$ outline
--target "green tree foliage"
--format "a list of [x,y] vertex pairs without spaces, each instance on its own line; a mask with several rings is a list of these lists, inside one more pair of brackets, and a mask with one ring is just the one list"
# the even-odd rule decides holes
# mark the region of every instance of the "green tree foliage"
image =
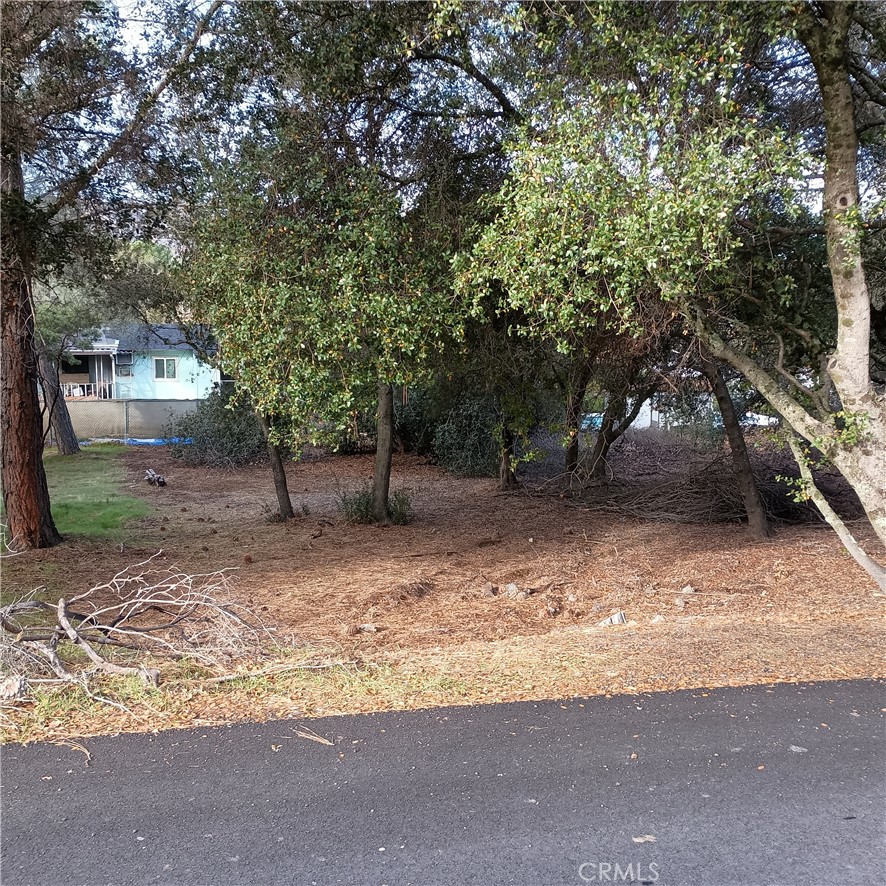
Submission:
[[[802,213],[799,179],[817,160],[775,125],[760,126],[763,110],[750,104],[747,72],[761,56],[760,40],[787,49],[791,36],[788,8],[769,4],[753,13],[727,5],[683,4],[662,12],[651,4],[635,17],[635,7],[599,3],[581,21],[564,11],[565,28],[579,30],[598,50],[587,55],[581,85],[564,77],[549,90],[551,102],[531,119],[513,144],[511,176],[492,201],[497,214],[460,268],[462,284],[482,295],[497,283],[508,307],[521,309],[565,351],[572,335],[604,318],[614,328],[637,335],[645,328],[645,306],[652,300],[668,305],[714,354],[742,371],[798,433],[827,452],[859,493],[876,532],[886,541],[882,443],[868,435],[848,442],[838,435],[841,420],[825,395],[816,395],[781,366],[774,377],[742,350],[742,343],[754,347],[755,331],[746,329],[730,343],[716,328],[735,301],[747,298],[750,275],[742,264],[740,229],[753,225],[753,210],[779,202]],[[860,255],[860,223],[847,42],[851,6],[825,3],[819,12],[804,7],[803,32],[823,94],[827,156],[824,168],[827,241],[838,317],[835,355],[820,377],[833,382],[840,400],[867,414],[881,433],[884,428],[882,396],[869,383],[869,302]],[[770,273],[769,306],[778,302],[795,282]],[[871,572],[882,585],[882,569]],[[800,329],[807,346],[812,336]]]
[[471,254],[462,282],[482,296],[497,282],[507,305],[525,312],[530,322],[567,353],[576,336],[603,323],[610,329],[639,335],[643,330],[645,305],[672,297],[678,310],[685,295],[709,287],[717,272],[728,274],[738,241],[734,231],[733,216],[749,199],[772,185],[775,173],[788,173],[791,150],[780,134],[759,128],[736,100],[737,79],[745,58],[741,34],[727,31],[728,17],[708,14],[714,27],[665,39],[661,33],[628,29],[631,38],[621,37],[629,10],[602,6],[594,22],[598,56],[613,58],[614,74],[586,70],[579,99],[572,79],[561,82],[554,99],[532,120],[512,146],[512,170],[502,189],[491,198],[497,212]]
[[283,421],[291,443],[334,438],[346,424],[350,414],[372,402],[377,381],[412,382],[458,326],[458,317],[440,272],[445,256],[423,239],[402,210],[397,194],[384,189],[374,171],[357,166],[326,167],[293,132],[286,132],[286,145],[271,153],[257,150],[250,159],[216,172],[213,194],[196,229],[184,270],[203,318],[212,325],[222,343],[221,364],[234,376],[260,412],[275,416],[275,431],[281,434]]

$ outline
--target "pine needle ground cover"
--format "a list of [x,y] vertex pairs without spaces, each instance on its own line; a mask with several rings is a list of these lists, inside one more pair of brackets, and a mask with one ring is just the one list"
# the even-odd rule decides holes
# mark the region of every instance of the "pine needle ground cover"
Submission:
[[[162,490],[142,483],[146,455],[135,449],[122,456],[123,484],[151,513],[137,520],[138,536],[123,545],[106,537],[72,541],[57,548],[14,557],[4,563],[4,597],[42,584],[50,594],[71,596],[162,550],[156,561],[199,574],[225,568],[237,601],[287,639],[282,647],[222,674],[186,662],[166,663],[159,687],[110,676],[93,694],[116,700],[124,710],[78,694],[75,687],[32,686],[30,701],[3,709],[6,738],[19,741],[194,726],[242,720],[679,689],[883,676],[882,602],[830,530],[820,524],[782,525],[770,541],[753,541],[739,524],[673,524],[617,515],[527,487],[500,495],[493,480],[455,478],[413,456],[396,458],[394,488],[408,488],[415,516],[410,525],[384,528],[350,523],[338,511],[342,494],[360,489],[372,472],[372,456],[329,457],[286,466],[297,518],[281,524],[270,519],[275,498],[270,473],[264,465],[225,470],[186,465],[153,451],[150,466],[168,478]],[[624,611],[626,623],[601,628],[600,621]]]

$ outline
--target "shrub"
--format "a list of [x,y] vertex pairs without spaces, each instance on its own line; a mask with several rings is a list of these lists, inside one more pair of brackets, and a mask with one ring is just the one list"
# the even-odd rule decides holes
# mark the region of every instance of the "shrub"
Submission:
[[348,423],[332,440],[331,448],[333,452],[343,455],[353,455],[374,450],[376,445],[377,430],[376,423],[376,415],[374,411],[361,410],[352,414]]
[[389,520],[395,525],[405,525],[411,522],[414,516],[411,505],[411,500],[408,494],[403,490],[398,490],[389,496],[388,507]]
[[343,492],[340,498],[340,510],[345,519],[349,522],[365,524],[374,522],[373,511],[372,491],[371,486],[366,485],[351,493]]
[[395,434],[404,450],[424,455],[432,455],[434,451],[434,439],[440,420],[440,411],[435,397],[425,389],[410,389],[406,404],[401,401],[395,402]]
[[[342,493],[340,500],[340,510],[347,521],[362,524],[374,523],[372,486],[368,484],[351,493]],[[413,514],[409,495],[404,490],[398,490],[389,496],[388,507],[388,518],[393,525],[405,525],[412,520]]]
[[453,474],[465,476],[495,476],[498,470],[500,454],[497,442],[497,435],[500,419],[494,401],[488,397],[465,397],[448,412],[444,421],[437,427],[434,437],[434,451],[439,464]]
[[175,441],[169,444],[172,455],[192,465],[205,465],[213,467],[231,467],[261,460],[267,457],[265,442],[256,418],[249,407],[242,404],[230,405],[231,391],[215,388],[208,398],[200,403],[195,411],[171,420],[164,431],[166,438]]

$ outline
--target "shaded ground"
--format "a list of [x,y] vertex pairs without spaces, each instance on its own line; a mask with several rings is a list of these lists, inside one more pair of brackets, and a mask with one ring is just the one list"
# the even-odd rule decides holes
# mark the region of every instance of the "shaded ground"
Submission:
[[[248,705],[214,693],[182,700],[161,724],[304,712],[321,713],[651,689],[883,675],[881,609],[869,581],[823,524],[781,528],[772,541],[754,542],[739,525],[678,525],[625,518],[588,509],[588,505],[528,490],[500,495],[493,481],[456,479],[412,456],[396,457],[393,489],[407,488],[417,516],[410,526],[385,528],[345,524],[336,510],[341,493],[356,488],[372,476],[372,456],[335,457],[289,465],[287,472],[298,518],[285,524],[270,521],[275,499],[266,466],[227,471],[187,467],[156,449],[132,449],[123,456],[130,491],[153,507],[121,542],[72,541],[60,548],[12,558],[3,569],[7,594],[44,584],[55,593],[77,592],[162,548],[164,561],[196,573],[235,566],[234,586],[242,602],[307,644],[349,661],[376,664],[385,671],[381,682],[348,673],[284,681],[250,692]],[[166,488],[148,487],[141,479],[149,466],[169,478]],[[612,628],[597,628],[598,621],[621,609],[630,624]],[[122,728],[118,712],[103,727],[97,716],[86,731]],[[527,595],[512,600],[503,589],[511,582]],[[377,627],[374,633],[354,632],[365,623]]]

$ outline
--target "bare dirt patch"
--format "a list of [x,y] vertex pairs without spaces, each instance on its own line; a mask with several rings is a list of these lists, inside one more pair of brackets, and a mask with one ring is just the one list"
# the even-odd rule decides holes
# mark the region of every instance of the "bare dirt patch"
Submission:
[[[289,675],[247,689],[248,704],[235,694],[192,693],[161,716],[124,723],[119,712],[79,725],[86,732],[211,722],[294,713],[319,713],[785,680],[883,676],[881,606],[869,581],[823,524],[783,527],[768,542],[753,541],[740,525],[678,525],[612,516],[583,503],[527,490],[501,495],[492,480],[454,478],[410,455],[396,458],[393,488],[409,491],[416,519],[406,527],[357,526],[342,521],[337,508],[339,497],[371,478],[371,456],[331,457],[288,465],[287,474],[298,519],[283,523],[271,521],[275,500],[269,471],[264,465],[230,471],[187,467],[161,451],[133,449],[124,456],[131,488],[154,508],[122,545],[70,542],[60,548],[16,557],[4,566],[6,595],[41,584],[62,594],[81,590],[162,547],[166,561],[192,573],[235,567],[233,583],[241,602],[312,647],[354,663],[356,670],[321,676]],[[166,488],[151,487],[141,481],[149,466],[168,477]],[[598,622],[621,610],[627,625],[600,629]]]

